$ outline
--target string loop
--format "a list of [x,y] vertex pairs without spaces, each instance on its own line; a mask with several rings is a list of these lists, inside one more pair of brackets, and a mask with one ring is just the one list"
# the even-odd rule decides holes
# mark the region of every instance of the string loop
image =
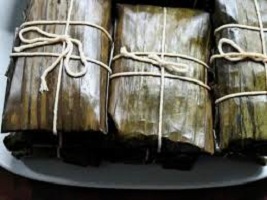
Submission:
[[[218,58],[223,58],[227,60],[232,62],[236,62],[241,61],[246,59],[250,59],[257,62],[262,62],[266,63],[267,61],[267,55],[262,54],[260,53],[250,52],[246,52],[232,40],[225,38],[221,38],[223,39],[220,39],[218,46],[219,55],[215,55],[211,57],[211,62]],[[225,53],[223,49],[223,45],[224,46],[227,45],[236,50],[236,52],[231,52]]]
[[[59,43],[64,44],[65,42],[66,46],[66,47],[63,51],[58,57],[55,62],[50,65],[43,73],[41,77],[41,81],[40,92],[50,91],[49,90],[46,80],[47,75],[57,67],[60,63],[64,57],[66,57],[64,60],[64,66],[67,74],[72,77],[76,78],[84,76],[87,72],[87,70],[86,66],[87,60],[84,53],[82,44],[79,40],[71,38],[70,36],[66,35],[60,35],[51,33],[44,31],[37,27],[25,27],[27,28],[22,28],[20,32],[19,33],[19,37],[20,39],[24,44],[18,47],[14,47],[14,51],[18,53],[22,52],[26,50],[38,47],[57,44]],[[75,44],[78,48],[80,60],[83,66],[84,66],[82,70],[80,72],[76,72],[72,71],[69,65],[70,59],[72,55],[74,47]],[[38,33],[38,34],[43,37],[38,37],[31,39],[26,39],[23,34],[30,33],[34,32]]]

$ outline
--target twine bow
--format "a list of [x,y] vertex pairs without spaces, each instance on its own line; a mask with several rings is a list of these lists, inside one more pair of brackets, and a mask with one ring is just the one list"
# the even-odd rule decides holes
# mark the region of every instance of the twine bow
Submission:
[[186,64],[180,63],[168,62],[160,58],[158,55],[154,54],[149,54],[148,57],[143,57],[135,55],[135,53],[128,52],[126,48],[127,47],[122,47],[120,52],[123,57],[132,58],[130,59],[136,60],[142,62],[150,63],[159,67],[164,68],[170,72],[184,73],[188,72],[189,66]]
[[[221,39],[220,40],[218,46],[219,55],[215,55],[211,57],[211,62],[218,58],[223,58],[229,61],[236,62],[241,61],[246,59],[250,59],[254,61],[259,62],[267,63],[267,55],[262,54],[260,53],[250,52],[246,52],[239,46],[233,41],[229,39],[223,38]],[[230,46],[238,52],[230,52],[226,53],[223,51],[223,47],[224,45],[228,45]]]
[[[54,70],[59,63],[64,59],[64,64],[66,72],[69,76],[76,78],[84,76],[87,72],[86,64],[87,62],[83,49],[83,45],[82,44],[79,40],[71,38],[70,36],[66,35],[61,35],[49,33],[40,29],[41,28],[35,27],[29,27],[27,28],[23,28],[19,33],[19,37],[21,41],[26,44],[14,48],[15,53],[16,52],[21,52],[25,50],[43,46],[57,44],[59,43],[66,44],[66,48],[64,50],[52,65],[49,66],[43,73],[41,77],[41,85],[39,91],[42,92],[49,91],[47,84],[46,78],[48,74],[49,73]],[[74,72],[70,69],[69,64],[70,59],[73,52],[74,46],[75,45],[77,45],[80,57],[81,64],[85,67],[79,72]],[[24,34],[29,32],[35,32],[44,37],[39,37],[32,39],[25,39]]]

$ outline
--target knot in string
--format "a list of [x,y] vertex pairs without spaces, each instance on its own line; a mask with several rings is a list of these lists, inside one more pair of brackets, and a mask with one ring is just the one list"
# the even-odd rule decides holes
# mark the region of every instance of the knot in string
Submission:
[[[218,58],[223,58],[229,61],[236,62],[241,61],[246,59],[250,59],[257,62],[261,62],[266,63],[267,61],[267,55],[262,54],[260,53],[250,52],[246,52],[239,46],[233,41],[229,39],[223,38],[221,39],[220,40],[218,46],[219,55],[215,55],[211,57],[211,62]],[[227,45],[237,51],[235,52],[229,52],[225,53],[222,46]]]
[[120,52],[123,57],[130,58],[137,61],[149,63],[160,67],[165,69],[170,72],[184,73],[188,72],[189,68],[188,64],[169,62],[164,60],[157,55],[155,54],[150,54],[146,57],[137,56],[135,53],[128,52],[126,48],[127,47],[122,47]]
[[159,66],[164,68],[170,72],[173,72],[184,73],[188,72],[189,68],[190,67],[186,64],[180,63],[168,62],[162,59],[157,55],[155,54],[151,54],[147,57],[157,62]]
[[[70,36],[66,35],[61,35],[49,33],[40,29],[41,28],[35,27],[29,27],[27,28],[22,28],[19,33],[19,37],[20,39],[24,44],[18,47],[15,47],[14,50],[16,52],[21,52],[30,49],[44,46],[57,44],[59,43],[66,44],[66,48],[63,51],[58,57],[55,62],[50,65],[43,73],[41,77],[41,81],[40,92],[49,91],[46,80],[47,75],[56,68],[56,67],[65,57],[64,63],[65,69],[67,74],[72,77],[76,78],[84,76],[87,72],[86,64],[87,62],[86,57],[83,50],[83,46],[81,42],[79,40],[71,38]],[[75,72],[70,69],[69,64],[70,59],[73,52],[74,46],[75,44],[78,48],[80,59],[81,62],[84,67],[80,72]],[[44,37],[39,37],[31,39],[25,39],[24,34],[30,32],[34,32]]]

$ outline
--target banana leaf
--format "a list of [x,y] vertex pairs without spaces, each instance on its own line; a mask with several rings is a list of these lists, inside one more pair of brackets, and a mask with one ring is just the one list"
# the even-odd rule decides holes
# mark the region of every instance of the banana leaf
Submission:
[[[267,154],[267,122],[266,118],[267,108],[267,95],[260,95],[256,96],[248,96],[231,98],[216,105],[216,127],[218,147],[223,151],[250,154]],[[222,58],[214,61],[215,79],[215,93],[217,99],[234,93],[260,91],[266,91],[266,71],[263,63],[254,61],[250,59],[244,59],[237,62],[232,62]],[[238,24],[259,27],[259,22],[254,0],[216,0],[215,4],[214,23],[215,29],[226,24]],[[238,46],[247,52],[263,53],[263,49],[262,42],[259,31],[243,29],[242,28],[230,27],[222,30],[216,33],[216,45],[218,45],[220,40],[224,38],[232,40]],[[267,27],[267,1],[258,1],[259,7],[263,22],[263,26]],[[224,44],[223,49],[224,53],[235,52],[237,50],[226,44]]]
[[[49,91],[41,93],[39,91],[42,74],[58,57],[40,56],[35,56],[31,57],[12,57],[7,74],[8,81],[3,115],[2,132],[21,132],[34,131],[51,132],[53,129],[53,114],[59,70],[59,65],[47,77],[47,82]],[[107,70],[94,63],[89,62],[86,64],[87,72],[84,77],[76,78],[70,77],[65,70],[63,71],[58,108],[57,132],[89,132],[90,131],[106,133],[107,129],[106,102],[107,96],[108,74]],[[80,40],[86,57],[100,61],[108,65],[110,55],[111,43],[108,37],[98,29],[87,26],[79,25],[70,25],[68,33],[71,37]],[[101,26],[111,33],[112,31],[111,4],[111,0],[74,0],[73,10],[71,16],[71,21],[79,21],[91,23]],[[44,20],[46,21],[51,20],[66,21],[70,4],[70,0],[55,1],[48,1],[30,0],[26,13],[26,17],[25,22]],[[54,44],[23,51],[26,52],[37,52],[62,53],[62,44]],[[49,25],[35,25],[42,30],[51,33],[64,35],[65,25],[55,24]],[[79,60],[70,60],[70,68],[75,72],[79,72],[83,67]],[[24,35],[30,39],[42,36],[32,32]],[[19,46],[21,42],[17,37],[15,46]],[[73,55],[78,55],[78,51],[75,46]]]
[[[161,151],[162,155],[166,153],[176,155],[179,153],[198,153],[202,152],[213,154],[214,148],[211,100],[210,95],[208,90],[196,84],[190,82],[177,79],[165,78],[163,113],[163,143]],[[147,149],[150,155],[154,155],[156,151],[158,138],[159,110],[161,81],[160,77],[146,76],[126,76],[111,79],[110,85],[109,110],[108,108],[111,123],[110,131],[118,141],[126,146],[130,149]],[[135,5],[117,4],[117,12],[115,38],[115,51],[114,56],[120,54],[121,48],[125,47],[128,52],[156,52],[161,53],[162,49],[163,21],[163,7],[144,5]],[[166,35],[166,53],[173,53],[184,54],[199,59],[206,63],[209,61],[211,40],[210,34],[211,32],[210,17],[208,13],[199,10],[180,8],[167,8]],[[160,73],[160,69],[154,65],[125,58],[122,58],[114,61],[112,67],[113,75],[123,72],[151,72]],[[184,63],[188,65],[188,71],[184,74],[174,74],[196,79],[205,82],[207,74],[206,68],[198,63],[181,58],[171,58],[166,56],[164,61],[171,61],[177,63]],[[170,72],[166,70],[166,74],[170,76]]]

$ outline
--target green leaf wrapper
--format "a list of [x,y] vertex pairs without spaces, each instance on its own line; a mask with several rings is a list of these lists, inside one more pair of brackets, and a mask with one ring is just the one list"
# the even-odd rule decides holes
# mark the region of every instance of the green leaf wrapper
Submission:
[[[12,59],[7,73],[8,81],[5,105],[3,115],[2,132],[9,132],[42,131],[51,132],[53,129],[53,113],[58,77],[59,67],[47,75],[47,80],[49,91],[42,94],[39,91],[42,73],[46,69],[55,61],[56,57],[49,57],[37,56],[35,57],[21,57]],[[62,83],[60,92],[58,116],[57,127],[58,132],[82,132],[97,131],[107,133],[106,120],[106,109],[108,74],[107,70],[95,64],[88,62],[86,66],[88,70],[85,76],[80,78],[71,78],[63,71]],[[105,34],[96,28],[80,25],[70,25],[69,32],[70,36],[81,41],[86,57],[100,61],[108,65],[109,61],[111,46],[111,42]],[[79,21],[92,23],[100,26],[112,33],[111,0],[75,0],[71,17],[71,21]],[[30,0],[26,15],[26,22],[40,20],[51,20],[66,21],[70,4],[69,0],[51,2],[47,0]],[[41,29],[49,33],[60,34],[64,35],[65,29],[65,25],[56,25],[36,25]],[[51,45],[24,51],[26,52],[39,52],[62,53],[62,45]],[[78,60],[70,60],[70,67],[74,70],[81,70],[83,64]],[[41,37],[35,33],[29,33],[24,37],[31,38]],[[77,55],[77,49],[75,49],[73,54]]]
[[[186,149],[185,153],[198,152],[202,152],[213,154],[214,148],[211,100],[209,91],[193,83],[176,79],[165,78],[163,114],[163,140],[162,153],[166,152],[173,153],[180,153]],[[144,76],[133,76],[116,78],[111,80],[110,89],[109,114],[113,123],[114,129],[112,130],[122,143],[126,143],[130,147],[139,149],[146,148],[143,144],[147,144],[147,148],[152,148],[152,153],[157,147],[161,80],[160,77]],[[115,55],[120,54],[120,49],[125,46],[129,52],[162,52],[163,12],[163,7],[144,5],[128,5],[118,4],[117,9],[116,29],[115,38]],[[183,54],[194,57],[207,63],[209,60],[211,40],[210,38],[211,30],[209,14],[205,12],[197,10],[180,8],[167,8],[166,43],[166,53],[174,53]],[[114,61],[112,66],[113,74],[124,72],[160,72],[159,67],[125,58]],[[165,57],[166,61],[188,64],[190,70],[183,76],[194,78],[204,82],[206,74],[206,68],[200,64],[180,58],[175,58]],[[170,74],[167,70],[165,74]]]
[[[248,154],[267,154],[267,122],[266,118],[267,108],[267,95],[260,95],[258,96],[249,96],[232,98],[218,104],[216,108],[216,128],[219,147],[224,151],[241,152]],[[247,59],[237,62],[230,62],[223,58],[215,61],[214,65],[216,78],[216,98],[220,98],[226,95],[242,92],[266,91],[266,77],[264,64],[261,62],[257,62]],[[254,2],[253,0],[216,0],[214,21],[215,29],[226,24],[238,24],[259,27],[259,22]],[[234,42],[246,52],[263,53],[262,43],[259,31],[255,31],[233,27],[224,29],[220,31],[216,34],[216,44],[217,46],[221,38],[227,38]],[[264,27],[267,27],[267,2],[258,0],[259,5]],[[226,45],[223,48],[225,52],[235,52],[237,51]]]

